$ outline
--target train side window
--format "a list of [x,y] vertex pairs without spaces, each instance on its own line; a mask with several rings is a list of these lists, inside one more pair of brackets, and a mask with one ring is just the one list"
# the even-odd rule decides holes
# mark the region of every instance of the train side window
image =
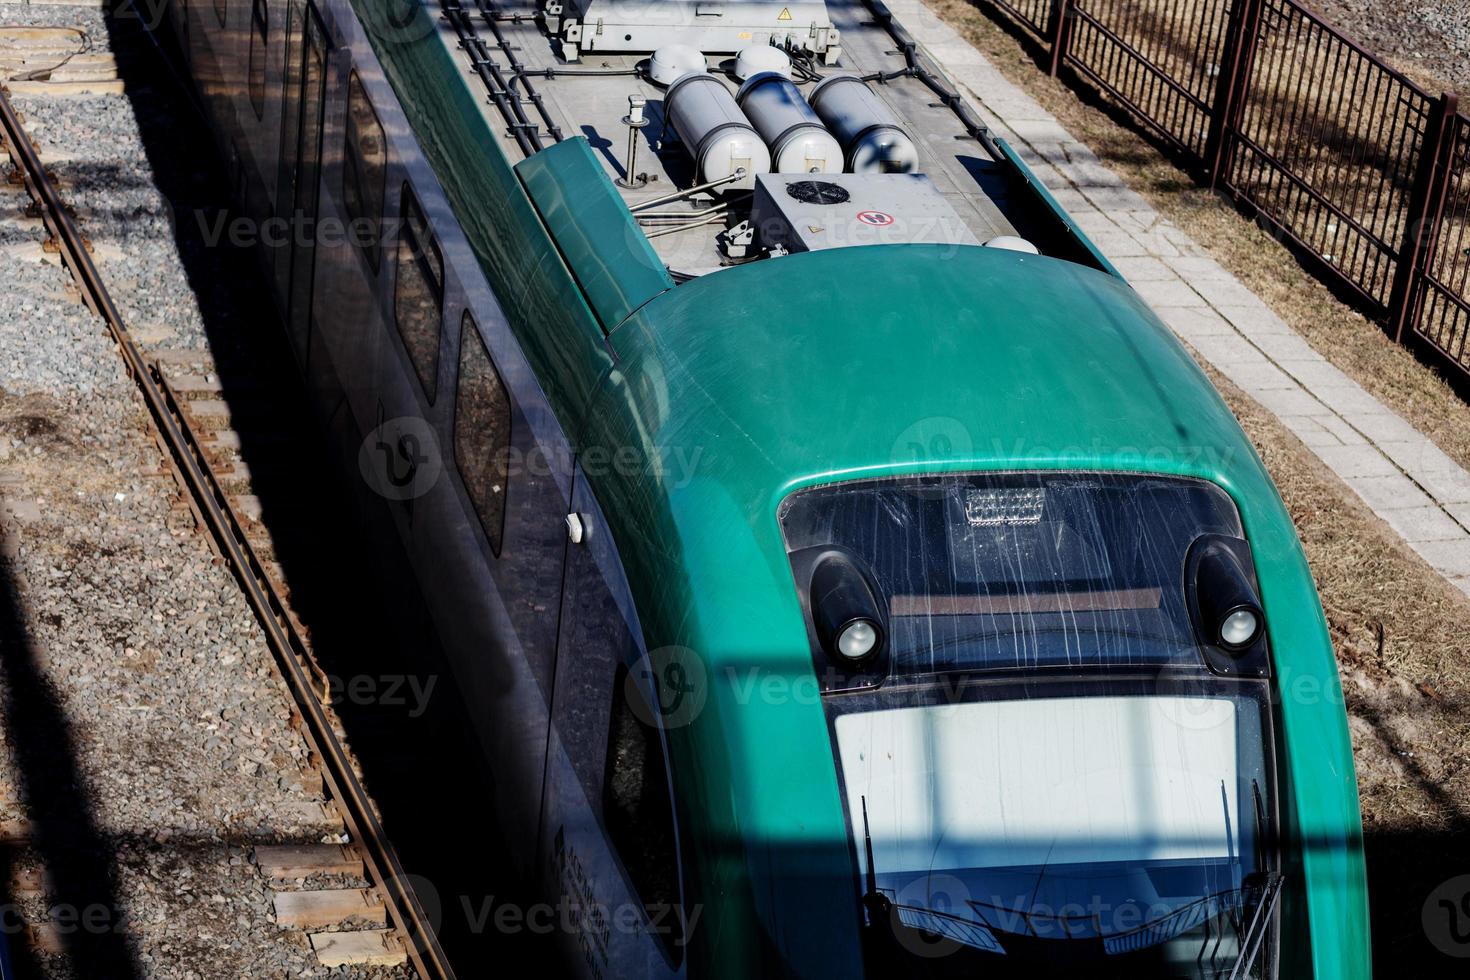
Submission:
[[443,262],[439,247],[418,204],[406,182],[403,189],[396,264],[397,269],[394,293],[395,322],[429,403],[434,404],[436,395],[443,293]]
[[252,0],[251,33],[249,60],[248,92],[253,111],[258,119],[263,119],[269,26],[268,21],[268,0]]
[[[603,786],[602,808],[606,829],[641,903],[649,910],[676,909],[679,902],[674,816],[662,743],[658,729],[643,720],[655,715],[644,702],[636,708],[629,702],[641,697],[638,686],[630,683],[628,668],[620,663],[614,684]],[[657,931],[667,953],[676,958],[682,946],[678,914],[662,915]]]
[[489,355],[472,316],[467,310],[462,318],[458,381],[453,428],[454,452],[457,467],[494,554],[498,557],[502,546],[508,478],[508,460],[511,441],[511,406],[505,386]]
[[352,71],[349,82],[345,163],[342,173],[344,202],[352,227],[353,237],[362,248],[374,275],[378,273],[386,172],[386,144],[384,131],[357,73]]

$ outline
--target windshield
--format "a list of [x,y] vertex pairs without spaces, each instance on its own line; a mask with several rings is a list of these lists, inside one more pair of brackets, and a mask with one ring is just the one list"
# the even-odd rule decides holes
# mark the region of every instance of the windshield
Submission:
[[811,621],[814,659],[829,675],[822,688],[851,837],[855,880],[872,976],[1263,977],[1274,975],[1274,907],[1281,880],[1273,841],[1276,809],[1268,679],[1215,671],[1192,619],[1185,573],[1192,547],[1205,538],[1244,536],[1231,498],[1204,481],[1127,474],[1023,473],[962,475],[840,484],[794,493],[779,512],[796,581],[811,619],[813,572],[835,552],[860,570],[872,593],[885,646],[865,661],[846,668],[826,651]]
[[1070,681],[1051,684],[904,687],[829,698],[833,733],[867,917],[894,946],[886,954],[916,955],[921,960],[988,958],[991,975],[1014,968],[1027,976],[1078,969],[1086,976],[1230,977],[1274,866],[1270,837],[1273,810],[1263,683],[1192,679],[1163,682]]
[[1190,545],[1203,534],[1243,536],[1234,504],[1222,490],[1203,481],[1121,474],[1020,473],[963,475],[841,484],[795,493],[782,505],[780,517],[789,552],[837,545],[860,558],[888,606],[892,668],[897,673],[1048,666],[1107,666],[1199,662],[1183,587],[1185,559]]

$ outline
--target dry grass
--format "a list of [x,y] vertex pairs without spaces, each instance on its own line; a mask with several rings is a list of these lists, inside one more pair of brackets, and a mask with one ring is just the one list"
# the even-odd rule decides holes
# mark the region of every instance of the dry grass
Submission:
[[[1263,458],[1293,517],[1315,574],[1337,652],[1349,712],[1366,834],[1376,967],[1380,975],[1424,975],[1422,967],[1442,969],[1449,962],[1426,943],[1419,911],[1431,889],[1454,874],[1470,872],[1470,858],[1459,843],[1470,830],[1470,600],[1440,577],[1276,419],[1222,377],[1211,374]],[[1138,134],[1042,73],[1012,35],[963,0],[933,0],[933,6],[1003,72],[1022,86],[1162,213],[1184,229],[1266,301],[1328,359],[1427,434],[1463,465],[1470,465],[1470,408],[1436,375],[1303,271],[1273,239],[1199,188]]]
[[1470,468],[1470,408],[1442,376],[1386,337],[1379,327],[1340,302],[1329,289],[1302,268],[1276,240],[1209,191],[1198,186],[1136,128],[1116,113],[1099,111],[1099,103],[1047,75],[1036,65],[1037,48],[1025,48],[1018,28],[1006,28],[966,0],[929,0],[931,6],[1011,80],[1022,87],[1162,214],[1184,230],[1266,302],[1326,358],[1420,430],[1463,466]]
[[1293,517],[1316,579],[1336,649],[1350,722],[1365,834],[1376,971],[1383,976],[1430,975],[1417,970],[1444,966],[1443,957],[1426,943],[1419,912],[1427,896],[1441,881],[1470,871],[1462,843],[1470,829],[1470,600],[1437,574],[1333,475],[1314,454],[1271,415],[1218,374],[1210,373],[1262,456]]

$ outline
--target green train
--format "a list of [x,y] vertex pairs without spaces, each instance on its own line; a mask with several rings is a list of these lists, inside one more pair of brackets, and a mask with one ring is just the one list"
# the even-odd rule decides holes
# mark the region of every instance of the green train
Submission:
[[933,60],[879,0],[178,0],[170,14],[249,218],[262,230],[260,258],[325,428],[411,575],[495,774],[499,829],[521,874],[562,907],[567,967],[582,976],[1367,977],[1370,962],[1359,812],[1350,744],[1331,642],[1294,527],[1261,462],[1206,376],[1004,142],[992,137]]

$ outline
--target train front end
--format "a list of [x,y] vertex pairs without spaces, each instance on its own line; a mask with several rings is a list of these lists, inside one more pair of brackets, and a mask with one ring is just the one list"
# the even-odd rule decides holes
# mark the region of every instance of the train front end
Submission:
[[1209,482],[1168,477],[1062,471],[867,480],[816,487],[788,496],[779,513],[806,620],[845,808],[866,958],[872,976],[1263,977],[1277,975],[1281,881],[1269,642],[1249,544],[1231,497]]
[[690,942],[689,976],[1365,978],[1369,962],[1361,829],[1350,741],[1330,636],[1291,517],[1234,417],[1185,350],[1121,280],[1072,263],[987,249],[905,245],[829,250],[723,271],[664,294],[611,336],[619,357],[591,428],[598,448],[640,444],[659,459],[700,448],[693,472],[662,471],[654,484],[608,481],[605,492],[618,540],[640,542],[630,574],[645,635],[678,669],[657,676],[698,679],[699,707],[666,733],[685,846],[685,901],[704,915]]

